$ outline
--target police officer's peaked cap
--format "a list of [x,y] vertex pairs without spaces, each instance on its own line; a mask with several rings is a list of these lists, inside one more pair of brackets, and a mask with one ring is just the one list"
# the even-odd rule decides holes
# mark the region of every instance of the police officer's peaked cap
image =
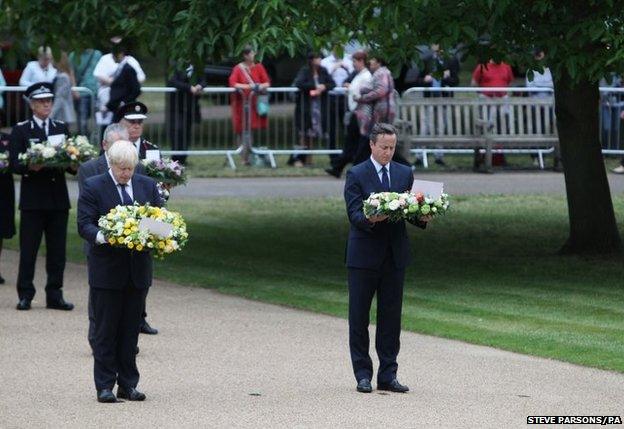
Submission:
[[131,102],[119,107],[117,110],[116,115],[119,119],[135,120],[142,119],[146,119],[148,111],[146,105],[140,102]]
[[34,84],[30,86],[26,89],[25,94],[30,100],[34,100],[50,98],[54,98],[53,84],[46,82],[40,82]]

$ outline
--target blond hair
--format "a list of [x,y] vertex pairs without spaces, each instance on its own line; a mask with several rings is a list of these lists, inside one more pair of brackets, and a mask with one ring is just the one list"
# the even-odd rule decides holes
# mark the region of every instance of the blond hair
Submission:
[[126,140],[119,140],[114,142],[107,152],[107,157],[110,164],[121,167],[126,167],[130,166],[134,167],[139,163],[138,154],[135,146],[130,142]]

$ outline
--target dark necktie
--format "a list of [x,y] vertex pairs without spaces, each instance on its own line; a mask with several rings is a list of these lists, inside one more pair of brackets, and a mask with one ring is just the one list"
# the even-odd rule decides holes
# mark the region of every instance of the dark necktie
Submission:
[[48,134],[48,121],[46,120],[42,122],[42,127],[47,138]]
[[390,191],[390,184],[387,169],[384,165],[381,169],[381,174],[382,172],[381,179],[382,187],[384,191]]
[[117,186],[119,186],[121,190],[122,202],[123,205],[132,205],[133,201],[129,195],[126,190],[127,185],[120,184]]

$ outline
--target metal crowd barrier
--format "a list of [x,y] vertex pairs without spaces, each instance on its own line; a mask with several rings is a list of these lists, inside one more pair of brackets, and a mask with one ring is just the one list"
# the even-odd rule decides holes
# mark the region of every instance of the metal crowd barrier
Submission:
[[[143,87],[140,99],[150,108],[143,135],[161,147],[166,155],[200,155],[225,156],[230,167],[236,168],[236,157],[247,144],[255,156],[264,157],[271,167],[277,167],[277,155],[289,155],[293,158],[315,155],[336,155],[341,153],[345,135],[343,116],[346,109],[345,89],[339,88],[331,91],[325,99],[326,105],[321,107],[320,126],[315,130],[309,120],[312,110],[295,108],[304,94],[292,87],[277,87],[268,89],[270,109],[266,127],[255,127],[250,115],[244,115],[251,110],[251,103],[256,102],[255,95],[244,97],[232,87],[204,87],[200,97],[194,97],[170,87]],[[470,121],[470,106],[479,105],[481,126],[488,127],[491,135],[535,134],[535,126],[543,135],[556,135],[552,91],[548,88],[491,88],[457,87],[453,88],[410,88],[397,98],[397,120],[416,128],[410,131],[417,140],[428,141],[428,146],[409,148],[409,153],[423,156],[424,166],[428,165],[427,156],[432,153],[473,153],[472,149],[458,147],[449,141],[467,132],[468,122],[479,125],[479,121]],[[601,87],[600,134],[604,155],[624,155],[624,150],[621,115],[624,110],[624,88]],[[6,102],[0,116],[3,126],[9,126],[29,117],[28,103],[23,97],[24,86],[0,86],[0,93]],[[95,123],[96,97],[87,87],[72,88],[88,99],[88,114],[85,121],[69,124],[71,131],[90,135],[93,143],[99,144],[101,130]],[[506,147],[499,145],[492,149],[492,153],[536,153],[542,168],[544,155],[554,153],[554,147]],[[232,101],[236,96],[242,104],[242,133],[234,133]],[[492,100],[478,96],[485,91],[498,91],[513,94],[510,99]],[[442,96],[423,97],[425,93],[437,93]],[[444,104],[453,95],[453,107]]]
[[[81,99],[85,99],[81,105],[81,100],[74,100],[75,121],[67,123],[70,131],[88,136],[93,141],[97,141],[99,136],[95,120],[95,95],[89,88],[83,87],[72,87],[72,90],[78,93]],[[4,100],[4,106],[0,113],[0,126],[9,128],[18,123],[28,119],[31,115],[28,101],[24,95],[24,93],[27,87],[21,86],[0,86],[0,95]],[[53,119],[65,120],[65,118],[57,117],[53,117]]]

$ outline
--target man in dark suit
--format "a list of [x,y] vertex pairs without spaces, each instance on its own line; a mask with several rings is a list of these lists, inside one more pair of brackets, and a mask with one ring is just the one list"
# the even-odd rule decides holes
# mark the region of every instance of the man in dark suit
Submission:
[[[346,251],[346,264],[348,268],[349,300],[349,335],[350,353],[358,391],[367,393],[372,391],[373,366],[369,351],[369,315],[373,297],[377,292],[377,315],[376,348],[380,363],[377,379],[378,389],[399,392],[408,392],[408,387],[400,384],[396,377],[398,365],[396,359],[399,351],[403,286],[405,269],[410,261],[410,249],[405,222],[388,223],[387,216],[366,217],[363,212],[363,202],[371,193],[384,192],[403,192],[411,190],[414,178],[410,167],[392,161],[397,141],[396,131],[392,125],[377,122],[371,131],[370,140],[371,155],[370,159],[355,166],[347,174],[344,192],[348,216],[351,224]],[[414,223],[423,229],[430,219],[426,217]]]
[[[54,97],[52,83],[37,83],[27,88],[25,95],[28,97],[33,114],[32,118],[14,126],[10,138],[10,161],[13,172],[22,176],[20,192],[20,257],[17,282],[18,301],[17,310],[29,310],[36,291],[33,283],[37,253],[44,233],[47,247],[46,258],[47,282],[45,287],[47,308],[63,310],[72,310],[74,306],[63,299],[62,289],[66,255],[66,240],[68,213],[70,206],[64,171],[58,168],[48,168],[38,165],[25,166],[20,163],[18,156],[29,148],[31,144],[47,141],[53,144],[61,144],[69,134],[65,122],[49,119]],[[76,174],[76,170],[68,169],[71,174]]]
[[86,179],[79,197],[77,218],[79,235],[92,244],[88,259],[88,276],[95,321],[93,347],[95,384],[98,402],[116,402],[113,392],[114,384],[118,384],[117,397],[134,401],[142,401],[146,396],[136,389],[139,379],[139,373],[136,364],[136,349],[146,294],[152,282],[152,258],[149,252],[110,247],[98,226],[98,219],[119,204],[130,205],[135,202],[157,206],[163,205],[155,182],[148,177],[134,174],[138,159],[135,148],[128,141],[118,141],[108,150],[109,172]]
[[[113,143],[120,140],[128,140],[128,133],[125,127],[119,124],[114,123],[107,126],[104,132],[104,138],[101,145],[104,153],[98,157],[81,164],[78,173],[78,179],[79,191],[82,192],[85,183],[88,178],[105,173],[110,169],[106,153]],[[89,329],[88,333],[89,343],[93,346],[94,331],[95,327],[93,307],[91,297],[89,297],[88,307],[89,323]],[[88,257],[92,244],[86,241],[84,242],[84,254]],[[142,164],[138,163],[135,169],[135,174],[144,174],[144,168]],[[145,322],[150,331],[157,331],[151,327]]]

